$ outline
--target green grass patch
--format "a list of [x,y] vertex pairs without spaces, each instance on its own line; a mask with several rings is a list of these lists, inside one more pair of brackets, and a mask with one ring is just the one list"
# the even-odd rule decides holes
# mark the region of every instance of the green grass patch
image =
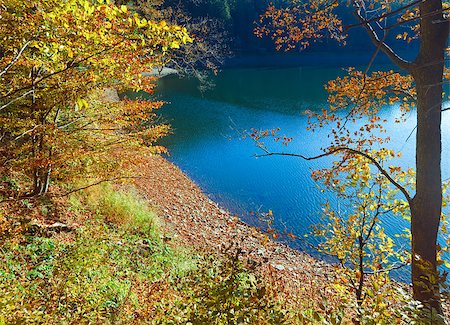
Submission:
[[0,248],[0,308],[0,324],[177,324],[282,324],[296,323],[299,317],[285,306],[276,286],[267,283],[256,270],[246,267],[240,248],[236,246],[224,251],[223,255],[200,253],[191,249],[173,247],[161,239],[161,225],[157,216],[133,190],[119,191],[109,185],[96,187],[68,198],[67,211],[70,215],[88,220],[67,238],[63,236],[44,237],[35,235],[26,237],[24,241],[6,240]]
[[149,209],[145,201],[142,199],[132,190],[128,192],[122,192],[113,190],[110,186],[105,185],[100,188],[102,194],[97,196],[97,200],[91,196],[90,203],[104,218],[107,222],[118,226],[122,229],[130,233],[138,234],[146,236],[155,240],[159,240],[160,236],[159,227],[159,221],[155,213]]
[[[0,266],[0,323],[108,323],[125,322],[134,318],[137,311],[150,308],[148,299],[141,299],[145,289],[159,283],[164,286],[194,268],[194,264],[188,254],[180,250],[173,250],[160,239],[159,224],[156,214],[134,193],[127,193],[115,190],[109,186],[103,186],[83,196],[74,196],[69,199],[71,213],[80,214],[89,212],[95,216],[82,227],[78,229],[72,241],[67,242],[51,238],[32,236],[26,238],[25,242],[17,243],[10,241],[4,242],[0,250],[0,258],[3,262]],[[161,293],[156,291],[155,296],[156,302]]]

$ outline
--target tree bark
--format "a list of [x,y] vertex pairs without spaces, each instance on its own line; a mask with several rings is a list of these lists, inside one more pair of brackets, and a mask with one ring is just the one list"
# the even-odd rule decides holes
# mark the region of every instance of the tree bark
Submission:
[[420,31],[421,47],[418,56],[413,65],[412,73],[416,82],[417,98],[417,125],[416,148],[416,194],[410,203],[411,215],[412,250],[412,278],[414,299],[421,301],[428,310],[433,308],[441,314],[439,286],[439,279],[437,267],[437,238],[442,208],[441,153],[441,122],[443,90],[442,86],[445,50],[447,44],[449,32],[448,22],[444,22],[442,14],[442,2],[438,0],[428,0],[420,3]]

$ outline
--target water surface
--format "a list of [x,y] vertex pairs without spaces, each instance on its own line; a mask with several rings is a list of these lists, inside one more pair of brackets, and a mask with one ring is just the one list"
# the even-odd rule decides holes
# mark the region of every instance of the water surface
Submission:
[[[287,148],[278,145],[274,150],[289,151],[311,156],[319,154],[320,148],[328,144],[328,130],[322,129],[313,133],[306,131],[307,118],[303,112],[307,109],[320,109],[326,107],[326,93],[322,85],[344,72],[340,68],[311,66],[305,67],[271,68],[228,68],[212,79],[215,87],[201,93],[198,87],[198,81],[191,79],[183,79],[173,76],[160,80],[158,92],[169,103],[161,111],[166,120],[172,124],[175,133],[163,140],[170,153],[170,159],[192,178],[211,198],[238,215],[247,223],[262,226],[253,212],[272,210],[275,217],[275,225],[282,233],[285,229],[301,236],[311,231],[310,226],[320,221],[321,206],[327,198],[334,205],[341,204],[332,193],[322,193],[310,176],[311,171],[329,165],[332,158],[310,161],[289,157],[267,157],[255,159],[254,155],[262,153],[250,139],[242,139],[242,132],[251,128],[262,129],[281,128],[281,133],[295,138]],[[403,153],[401,164],[406,167],[414,165],[414,135],[415,121],[413,113],[407,122],[400,126],[394,124],[389,130],[392,148]],[[444,139],[443,164],[443,179],[450,177],[450,163],[448,158],[450,119],[450,114],[446,114],[443,124]],[[388,234],[397,233],[409,225],[401,218],[389,217],[383,221]],[[400,114],[397,106],[384,108],[381,115],[392,120]],[[288,243],[297,248],[315,254],[301,241]],[[408,139],[412,131],[413,136]]]

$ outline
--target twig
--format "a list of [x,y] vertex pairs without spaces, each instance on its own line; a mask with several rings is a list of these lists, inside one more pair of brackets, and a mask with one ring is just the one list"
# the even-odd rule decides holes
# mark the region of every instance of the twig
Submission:
[[100,184],[106,182],[110,182],[123,179],[139,179],[146,178],[148,177],[140,176],[124,176],[122,177],[117,177],[109,179],[104,179],[88,185],[83,187],[72,190],[67,192],[63,194],[56,195],[56,197],[64,197],[79,191],[81,191],[86,189]]
[[396,64],[401,68],[409,72],[411,70],[412,64],[399,56],[397,53],[382,40],[379,37],[377,33],[366,19],[362,16],[361,11],[361,7],[355,0],[353,3],[356,9],[355,14],[359,21],[365,28],[369,36],[372,41],[376,46],[380,46],[382,51]]
[[31,90],[30,90],[26,92],[20,96],[12,100],[0,107],[0,111],[6,108],[10,105],[19,100],[34,92],[35,90],[33,89]]

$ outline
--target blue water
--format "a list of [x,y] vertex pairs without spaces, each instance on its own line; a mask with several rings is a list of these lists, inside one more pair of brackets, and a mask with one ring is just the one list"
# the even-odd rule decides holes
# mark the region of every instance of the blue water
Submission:
[[[332,193],[322,193],[310,176],[311,171],[329,165],[332,158],[308,161],[292,157],[267,157],[255,159],[254,155],[262,153],[250,139],[242,139],[242,132],[251,128],[262,129],[281,128],[281,133],[295,138],[287,148],[280,145],[273,146],[273,150],[294,152],[309,156],[320,154],[320,148],[328,144],[328,130],[322,129],[313,133],[306,131],[307,119],[303,112],[307,109],[320,109],[326,107],[326,93],[322,85],[344,72],[339,67],[310,67],[227,69],[211,78],[216,86],[203,92],[199,90],[197,81],[193,79],[184,79],[172,76],[160,80],[157,93],[169,103],[160,112],[173,127],[173,134],[164,140],[170,154],[169,158],[193,179],[211,198],[238,215],[244,221],[252,225],[263,226],[253,212],[272,210],[275,217],[275,226],[279,232],[290,231],[299,236],[309,233],[311,225],[320,222],[321,205],[328,199],[333,205],[342,204]],[[400,163],[406,167],[414,165],[414,113],[407,122],[401,125],[393,125],[389,130],[392,148],[403,153]],[[450,111],[443,119],[443,179],[450,178],[450,162],[448,152],[450,145]],[[401,218],[388,217],[383,222],[387,233],[393,235],[408,227],[408,223]],[[390,119],[400,114],[397,106],[384,108],[381,114]],[[289,245],[313,254],[318,254],[301,241],[290,241]],[[413,136],[407,141],[412,131]]]

